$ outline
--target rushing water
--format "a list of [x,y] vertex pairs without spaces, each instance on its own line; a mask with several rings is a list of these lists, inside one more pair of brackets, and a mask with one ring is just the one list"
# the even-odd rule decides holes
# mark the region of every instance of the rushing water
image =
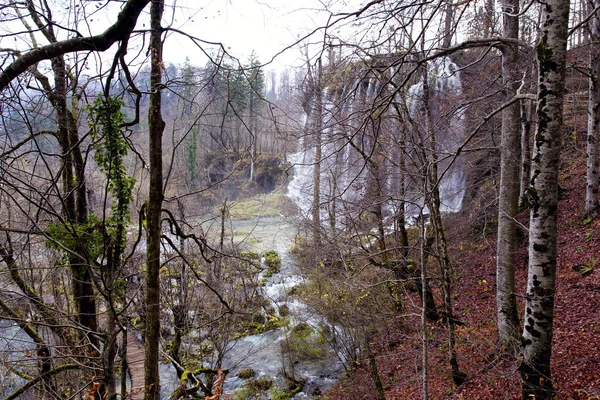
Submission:
[[[270,217],[254,220],[235,221],[233,224],[234,232],[251,232],[233,236],[234,242],[244,241],[248,250],[253,250],[259,253],[268,250],[276,250],[280,257],[282,265],[280,271],[269,278],[263,289],[265,298],[269,299],[276,310],[285,305],[289,310],[290,327],[280,328],[260,334],[246,336],[231,343],[231,348],[226,354],[221,368],[230,370],[224,385],[225,393],[232,393],[249,381],[236,376],[241,369],[250,368],[256,373],[254,379],[265,377],[273,379],[274,383],[283,388],[287,387],[283,376],[284,358],[281,346],[295,324],[306,323],[316,328],[322,319],[302,302],[288,295],[289,289],[304,282],[293,257],[290,253],[290,248],[295,235],[295,229],[282,217]],[[343,367],[331,348],[326,350],[318,360],[300,360],[294,364],[295,376],[305,382],[302,391],[294,396],[295,399],[310,399],[332,387],[342,373]],[[161,397],[167,398],[178,382],[175,371],[170,365],[162,365],[161,370]]]
[[[268,377],[281,387],[286,387],[282,372],[284,366],[281,345],[294,326],[303,321],[316,328],[321,319],[305,304],[287,294],[290,289],[304,281],[290,252],[290,248],[295,235],[293,227],[282,217],[270,217],[256,220],[236,221],[234,225],[234,232],[251,232],[243,235],[234,236],[234,241],[245,241],[249,250],[260,252],[273,249],[278,252],[282,263],[281,270],[268,279],[263,295],[278,309],[285,305],[289,310],[290,327],[280,328],[260,334],[243,337],[232,344],[232,348],[225,356],[222,367],[230,370],[224,385],[225,393],[232,393],[248,381],[235,376],[243,368],[251,368],[256,372],[255,378]],[[310,399],[314,397],[313,393],[323,393],[335,383],[341,374],[343,367],[330,348],[317,360],[301,360],[294,364],[294,375],[305,382],[303,390],[293,398],[297,399]],[[29,337],[14,323],[0,320],[0,346],[5,362],[35,362],[26,356],[35,346]],[[161,398],[167,399],[178,384],[176,372],[170,364],[162,364],[160,368],[161,384]],[[6,370],[0,368],[0,395],[6,396],[26,382]],[[24,399],[32,398],[25,395]]]
[[[2,359],[0,361],[2,366],[18,364],[35,366],[35,360],[26,355],[35,350],[35,345],[32,341],[17,324],[10,321],[0,320],[0,346]],[[0,396],[3,398],[9,395],[26,383],[25,379],[19,377],[14,374],[5,368],[0,368]],[[19,398],[26,400],[33,399],[32,394],[26,393]]]
[[[291,326],[304,322],[316,327],[321,319],[307,305],[288,295],[289,289],[303,282],[304,278],[300,274],[290,250],[295,234],[294,228],[280,216],[235,222],[236,231],[250,232],[247,242],[252,244],[254,250],[260,252],[271,249],[277,250],[282,262],[281,271],[270,278],[264,288],[264,294],[277,309],[285,305],[289,309]],[[256,377],[272,377],[283,386],[283,361],[281,343],[289,333],[290,328],[281,328],[262,334],[247,336],[238,341],[223,361],[223,368],[232,368],[225,383],[225,391],[229,393],[246,382],[235,376],[241,368],[252,368],[256,373]],[[332,386],[340,375],[343,367],[330,349],[319,361],[301,360],[294,365],[295,373],[305,381],[303,391],[293,398],[309,399],[314,397],[310,394],[317,389],[322,392]]]

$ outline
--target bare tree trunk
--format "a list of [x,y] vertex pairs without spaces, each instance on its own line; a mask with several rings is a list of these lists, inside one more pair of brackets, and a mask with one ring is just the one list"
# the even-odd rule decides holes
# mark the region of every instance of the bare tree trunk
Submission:
[[[499,197],[496,279],[497,289],[496,297],[499,341],[500,349],[517,348],[520,328],[515,293],[514,262],[517,243],[517,231],[516,216],[518,211],[520,159],[520,104],[516,102],[502,110],[501,161],[500,192]],[[515,96],[519,85],[518,77],[519,67],[518,48],[510,46],[502,46],[502,68],[505,99],[510,100]],[[519,0],[504,0],[503,9],[504,38],[518,39],[519,26],[518,22],[519,6]]]
[[[106,329],[106,337],[103,354],[104,381],[104,385],[106,392],[102,399],[111,400],[115,400],[117,396],[115,359],[117,355],[118,316],[115,305],[119,301],[125,304],[123,296],[118,294],[115,288],[115,281],[118,272],[122,264],[123,248],[126,238],[126,232],[125,223],[129,209],[128,204],[129,199],[118,198],[116,235],[112,237],[105,231],[104,246],[108,251],[107,263],[104,274],[105,290],[108,295],[106,298],[107,306]],[[126,337],[126,331],[122,334]]]
[[[590,19],[590,44],[589,75],[588,124],[587,143],[586,195],[585,208],[585,216],[594,217],[598,214],[599,200],[599,170],[598,145],[600,125],[600,55],[596,47],[600,39],[600,17],[596,14]],[[588,11],[592,12],[599,3],[599,0],[588,0]]]
[[569,0],[549,0],[542,5],[541,41],[536,46],[539,72],[538,85],[538,125],[535,138],[530,193],[531,212],[530,217],[528,284],[526,298],[524,324],[522,339],[523,362],[520,367],[523,382],[522,399],[534,398],[540,400],[553,398],[554,394],[550,371],[550,365],[552,346],[556,268],[557,213],[558,201],[558,171],[560,158],[562,115],[564,92],[566,50],[568,30]]
[[255,164],[257,156],[258,140],[258,133],[256,129],[256,121],[254,101],[254,95],[252,87],[250,88],[249,105],[249,119],[250,137],[252,149],[250,160],[250,174],[249,181],[252,182],[255,180],[254,176]]
[[369,342],[371,335],[367,335],[366,346],[367,355],[369,362],[370,371],[376,388],[377,393],[374,399],[381,400],[385,400],[385,395],[383,385],[379,373],[377,366],[375,354],[372,352],[371,347]]
[[119,352],[119,356],[121,360],[120,383],[120,394],[122,399],[125,399],[127,395],[127,373],[129,368],[127,361],[127,348],[128,344],[127,337],[127,330],[122,330],[121,334],[122,336],[122,346]]
[[429,204],[431,222],[436,242],[439,263],[442,274],[442,288],[444,299],[444,316],[448,330],[448,347],[449,361],[451,368],[452,379],[458,387],[464,382],[466,375],[460,371],[456,350],[456,325],[453,311],[451,291],[451,268],[441,215],[439,209],[440,204],[439,197],[439,191],[434,189],[435,194],[432,195]]
[[485,10],[484,29],[484,38],[488,38],[492,37],[494,33],[495,23],[495,0],[485,0]]
[[[428,361],[427,318],[428,308],[427,301],[425,296],[421,296],[422,304],[421,322],[422,338],[422,384],[423,400],[428,400]],[[426,230],[425,219],[421,209],[421,222],[420,226],[421,240],[421,289],[422,293],[426,293],[427,289],[426,282],[427,284],[427,276],[426,263],[427,265],[426,246],[427,237]]]
[[222,205],[220,211],[221,215],[220,228],[220,233],[219,248],[220,256],[216,260],[214,267],[214,278],[217,283],[221,280],[222,272],[222,265],[224,250],[225,237],[226,233],[225,228],[225,224],[227,216],[228,209],[227,204],[227,200],[225,200]]
[[519,200],[519,207],[525,207],[526,201],[526,192],[530,182],[531,172],[531,152],[530,139],[532,127],[532,105],[531,101],[521,102],[521,180]]
[[147,211],[147,252],[146,256],[147,272],[145,354],[145,400],[154,400],[159,398],[160,388],[158,363],[159,359],[160,317],[160,282],[159,278],[160,260],[161,212],[163,197],[162,172],[162,137],[165,124],[162,118],[161,101],[162,61],[162,35],[161,21],[164,8],[164,0],[154,0],[151,4],[150,18],[151,30],[150,37],[151,67],[150,88],[151,86],[150,102],[148,114],[149,138],[150,178]]
[[[87,196],[84,173],[85,167],[79,143],[78,129],[74,111],[68,109],[68,90],[67,65],[62,54],[51,59],[51,65],[54,78],[54,89],[50,86],[48,78],[34,68],[33,74],[45,90],[52,105],[56,111],[58,126],[56,137],[61,149],[63,190],[63,212],[66,218],[66,224],[86,223],[88,218]],[[91,343],[97,346],[98,342],[93,335],[86,336],[91,332],[97,331],[96,304],[91,275],[86,262],[86,249],[77,241],[74,248],[76,255],[69,256],[69,264],[72,275],[71,283],[75,302],[77,309],[77,316],[78,322],[89,331],[80,335],[81,340],[91,340]],[[39,13],[32,0],[27,0],[27,7],[31,17],[38,28],[52,44],[59,44],[51,25],[42,20]],[[67,226],[68,229],[75,231],[72,226]]]
[[321,78],[322,80],[322,66],[321,59],[319,59],[316,74],[313,80],[315,83],[314,92],[315,110],[314,114],[315,124],[315,155],[314,166],[313,189],[313,207],[312,212],[313,236],[313,240],[315,252],[315,257],[318,253],[318,249],[320,245],[321,228],[320,215],[320,187],[322,148],[322,117],[323,112]]
[[454,19],[454,15],[456,8],[455,4],[453,4],[451,0],[446,3],[445,11],[444,30],[442,40],[442,48],[448,49],[447,48],[451,47],[452,43],[452,39],[455,32],[453,28]]
[[[406,271],[408,264],[409,250],[408,233],[406,227],[406,204],[405,200],[406,196],[406,157],[403,153],[402,156],[400,168],[400,178],[398,195],[399,199],[399,208],[396,220],[397,228],[397,241],[400,248],[403,266]],[[403,149],[405,146],[403,140],[400,145]]]
[[[102,397],[108,400],[115,400],[117,395],[116,388],[115,365],[115,357],[117,353],[116,338],[117,334],[116,327],[116,316],[114,312],[111,308],[111,304],[109,304],[109,308],[107,312],[106,331],[106,337],[103,354],[103,372],[105,393]],[[106,299],[110,303],[111,299]]]
[[444,299],[444,311],[446,322],[448,329],[448,345],[449,361],[451,368],[451,372],[454,383],[459,386],[464,382],[465,374],[460,371],[455,346],[456,341],[455,326],[455,322],[453,312],[451,292],[451,267],[440,210],[440,197],[438,179],[438,164],[436,134],[433,128],[433,120],[430,105],[429,106],[430,96],[427,71],[425,73],[423,84],[423,99],[425,111],[426,123],[426,131],[429,139],[429,143],[426,150],[428,154],[426,161],[426,179],[431,190],[425,193],[427,203],[430,213],[430,219],[436,244],[438,261],[442,275],[442,288]]

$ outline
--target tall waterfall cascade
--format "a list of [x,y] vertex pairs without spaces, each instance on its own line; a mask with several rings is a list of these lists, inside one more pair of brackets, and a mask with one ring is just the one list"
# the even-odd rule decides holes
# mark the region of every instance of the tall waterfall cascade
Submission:
[[[388,120],[384,118],[374,126],[372,115],[377,111],[375,103],[390,100],[380,79],[362,77],[338,90],[335,97],[330,88],[324,89],[322,95],[322,131],[321,160],[315,160],[316,149],[311,124],[316,116],[306,115],[306,135],[301,139],[300,150],[287,158],[294,167],[294,176],[288,186],[288,195],[298,206],[303,217],[311,219],[314,198],[314,178],[315,164],[320,162],[320,195],[319,202],[321,221],[329,221],[333,215],[342,230],[347,216],[356,214],[377,204],[381,204],[387,219],[398,212],[400,185],[405,185],[404,196],[407,215],[417,215],[423,202],[422,187],[419,183],[419,171],[411,164],[419,134],[427,141],[427,128],[435,131],[438,156],[438,181],[442,212],[457,212],[461,210],[466,187],[466,177],[463,160],[453,155],[465,139],[464,112],[459,108],[449,109],[447,104],[460,104],[456,100],[463,92],[459,67],[447,56],[427,62],[427,72],[429,92],[429,105],[434,126],[427,127],[424,115],[424,76],[419,77],[405,92],[403,100],[396,94],[393,100],[399,102],[404,100],[412,125],[398,117]],[[401,157],[408,157],[408,171],[403,177],[400,171]],[[408,129],[416,132],[404,138],[399,135]],[[370,162],[367,157],[374,159],[377,166]],[[379,194],[375,182],[379,178]],[[404,145],[404,153],[398,149]]]

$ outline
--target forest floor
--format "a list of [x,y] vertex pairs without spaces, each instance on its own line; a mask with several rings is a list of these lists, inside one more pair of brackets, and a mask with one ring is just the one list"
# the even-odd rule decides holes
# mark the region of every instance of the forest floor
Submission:
[[[561,192],[558,227],[558,258],[552,365],[553,384],[559,399],[600,399],[600,218],[592,221],[584,219],[585,179],[585,144],[580,141],[576,145],[568,143],[563,151],[560,180]],[[474,224],[466,223],[466,212],[447,217],[445,222],[455,275],[453,286],[455,316],[465,324],[457,328],[457,351],[460,368],[469,376],[463,385],[456,387],[452,382],[447,355],[447,331],[443,325],[430,325],[428,345],[429,355],[429,395],[431,399],[521,399],[520,378],[515,356],[498,359],[496,326],[495,271],[496,239],[493,226],[486,229],[473,229]],[[378,371],[384,386],[386,399],[422,399],[421,340],[420,319],[416,316],[412,318],[403,318],[381,332],[371,345],[376,352]],[[376,399],[376,391],[367,361],[354,369],[333,388],[322,400]],[[527,236],[528,212],[522,212],[518,219],[523,224],[521,245],[516,257],[516,277],[520,311],[522,315],[527,275]],[[406,309],[406,314],[415,313],[416,309]],[[413,303],[419,303],[418,297],[413,294]],[[441,295],[437,293],[437,302],[441,305]]]

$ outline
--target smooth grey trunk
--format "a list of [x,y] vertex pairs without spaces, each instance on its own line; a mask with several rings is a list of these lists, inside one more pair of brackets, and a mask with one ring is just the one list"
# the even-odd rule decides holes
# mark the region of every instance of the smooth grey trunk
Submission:
[[532,101],[522,101],[521,106],[521,179],[519,201],[519,207],[524,208],[527,202],[526,195],[527,188],[529,187],[531,174],[531,149],[530,140],[532,128]]
[[[600,84],[599,80],[600,72],[600,54],[596,48],[600,39],[600,16],[596,13],[590,20],[589,25],[590,29],[589,84],[588,111],[588,121],[587,144],[586,189],[585,212],[586,216],[590,217],[594,217],[598,214],[599,200],[599,172],[598,146],[600,123]],[[588,11],[591,13],[600,2],[599,0],[588,0],[587,4]]]
[[495,7],[496,5],[494,0],[485,0],[485,16],[483,32],[485,39],[493,36],[495,24]]
[[[497,292],[496,291],[498,332],[500,349],[517,348],[520,328],[516,301],[514,272],[515,254],[517,243],[517,231],[516,216],[518,211],[519,191],[520,182],[519,178],[521,157],[520,140],[520,104],[516,102],[502,110],[501,155],[501,168],[498,219],[496,278]],[[505,100],[510,100],[516,95],[519,85],[519,63],[518,48],[514,46],[502,46],[502,70]],[[518,39],[519,25],[518,21],[519,5],[519,0],[503,0],[503,26],[505,38]]]
[[550,366],[552,347],[556,269],[557,218],[558,198],[558,174],[561,145],[562,114],[564,98],[565,64],[568,29],[569,0],[548,0],[540,6],[542,10],[540,40],[536,47],[539,71],[538,78],[538,123],[533,152],[531,186],[528,190],[529,200],[531,205],[529,241],[529,263],[522,346],[523,361],[520,367],[523,385],[522,390],[523,399],[552,399],[554,395]]
[[116,329],[116,317],[113,310],[109,309],[107,313],[106,332],[106,337],[105,346],[103,354],[104,379],[105,393],[103,397],[108,400],[115,400],[117,395],[116,388],[115,363],[115,357],[117,353],[116,338],[117,334]]
[[[397,238],[396,242],[399,244],[401,253],[403,266],[404,270],[407,270],[408,264],[409,252],[408,233],[406,227],[406,204],[405,200],[406,196],[406,172],[407,170],[406,155],[402,152],[400,163],[400,173],[398,193],[399,202],[397,218],[396,217],[397,230],[396,228]],[[404,141],[400,141],[400,147],[405,148]]]
[[129,368],[127,361],[127,348],[128,344],[127,337],[127,329],[121,331],[122,339],[122,346],[120,350],[119,355],[121,361],[120,388],[120,394],[122,399],[126,398],[128,392],[127,383],[127,376]]
[[336,212],[336,201],[337,197],[336,190],[338,182],[337,183],[338,169],[338,165],[340,157],[339,152],[336,156],[336,161],[333,172],[331,170],[331,178],[329,192],[328,212],[329,216],[329,222],[331,233],[331,237],[334,241],[336,237],[336,219],[337,221]]

